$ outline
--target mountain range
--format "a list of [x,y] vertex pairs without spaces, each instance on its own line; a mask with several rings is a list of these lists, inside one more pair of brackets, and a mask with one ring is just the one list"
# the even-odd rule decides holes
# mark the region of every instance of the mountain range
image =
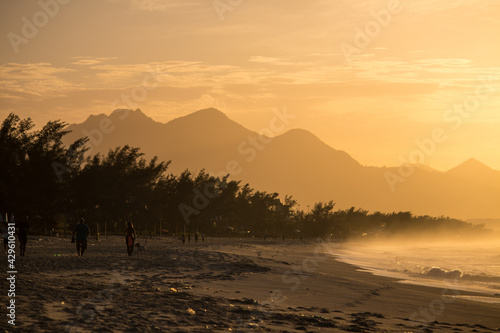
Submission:
[[315,202],[333,200],[340,209],[353,207],[382,212],[407,211],[420,215],[447,216],[458,218],[500,218],[500,172],[474,159],[470,159],[445,173],[424,166],[406,165],[395,167],[374,167],[361,165],[347,153],[330,147],[309,131],[294,129],[273,137],[258,134],[233,121],[220,111],[211,108],[198,111],[165,123],[156,122],[139,110],[116,110],[109,115],[93,115],[81,124],[72,124],[67,127],[71,132],[64,138],[66,145],[83,136],[89,136],[90,154],[105,153],[118,146],[128,145],[141,148],[147,159],[157,155],[160,160],[172,161],[168,172],[179,174],[186,169],[195,173],[203,169],[212,174],[221,175],[230,174],[232,179],[248,182],[255,189],[292,196],[301,204],[300,209],[307,211]]

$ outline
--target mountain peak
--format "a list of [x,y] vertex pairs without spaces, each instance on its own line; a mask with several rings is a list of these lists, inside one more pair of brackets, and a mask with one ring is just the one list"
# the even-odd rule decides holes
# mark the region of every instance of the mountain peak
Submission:
[[321,141],[318,137],[309,131],[304,129],[296,128],[288,130],[280,136],[287,138],[294,138],[297,140],[302,140],[307,142],[316,141]]
[[217,124],[222,121],[226,122],[230,120],[224,113],[214,108],[209,108],[200,110],[194,112],[174,119],[170,121],[170,124],[190,124],[188,125],[196,124],[200,125],[209,126]]
[[149,122],[156,123],[156,121],[152,119],[152,118],[148,116],[139,109],[134,110],[128,109],[115,109],[109,116],[110,119],[114,121],[116,120],[118,121],[131,120],[134,122]]
[[217,118],[223,118],[228,119],[228,118],[224,113],[217,109],[213,108],[205,108],[207,109],[202,109],[189,114],[189,115],[182,117],[183,118],[187,117],[194,118],[212,119]]
[[351,167],[356,167],[361,165],[347,153],[341,150],[338,150],[331,147],[314,134],[307,130],[297,128],[289,130],[283,134],[279,135],[276,139],[287,147],[293,147],[297,150],[300,146],[306,151],[310,153],[313,146],[316,150],[315,151],[318,155],[327,156],[333,156],[332,153],[335,154],[335,162]]
[[470,158],[457,166],[449,170],[448,172],[454,173],[461,172],[478,172],[486,170],[490,171],[494,170],[492,168],[474,158]]

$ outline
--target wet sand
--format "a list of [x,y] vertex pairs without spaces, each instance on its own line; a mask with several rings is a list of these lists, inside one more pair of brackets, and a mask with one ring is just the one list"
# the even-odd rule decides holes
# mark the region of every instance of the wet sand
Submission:
[[[491,304],[451,296],[478,295],[450,290],[397,283],[395,279],[376,276],[334,259],[335,247],[328,243],[271,240],[267,241],[247,239],[221,239],[207,238],[205,242],[181,244],[179,240],[171,237],[148,239],[146,254],[128,257],[123,239],[119,236],[90,242],[84,257],[77,257],[75,248],[68,238],[29,238],[26,257],[16,258],[17,271],[16,306],[16,329],[8,325],[5,315],[0,323],[1,331],[10,332],[262,332],[485,332],[500,331],[500,304]],[[7,305],[7,280],[2,278],[2,304]]]

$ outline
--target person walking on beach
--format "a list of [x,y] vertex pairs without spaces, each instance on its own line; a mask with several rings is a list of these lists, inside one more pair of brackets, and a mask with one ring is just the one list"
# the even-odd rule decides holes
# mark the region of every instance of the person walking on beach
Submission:
[[136,234],[134,227],[131,221],[127,221],[127,226],[125,232],[126,241],[127,249],[128,256],[132,256]]
[[20,243],[20,256],[24,256],[25,254],[27,242],[27,233],[29,229],[29,225],[28,218],[27,215],[17,226],[18,235],[18,239]]
[[73,232],[73,236],[74,238],[76,234],[76,246],[78,254],[78,256],[83,256],[84,252],[87,247],[87,238],[90,234],[90,230],[88,226],[83,222],[85,222],[83,218],[80,218],[79,222],[80,223],[75,226],[75,228]]

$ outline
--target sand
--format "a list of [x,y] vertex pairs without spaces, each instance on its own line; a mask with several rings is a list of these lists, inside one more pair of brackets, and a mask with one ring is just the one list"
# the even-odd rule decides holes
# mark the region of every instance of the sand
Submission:
[[[376,276],[335,259],[335,243],[242,239],[223,239],[207,238],[205,242],[183,244],[174,237],[148,239],[146,255],[128,257],[123,239],[119,237],[91,241],[84,257],[77,257],[75,248],[68,238],[29,238],[26,257],[16,257],[17,274],[16,301],[16,328],[8,325],[6,315],[2,316],[0,327],[2,332],[252,332],[485,332],[500,331],[500,304],[476,301],[483,295],[399,283],[394,279]],[[2,309],[7,305],[7,283],[2,278]]]

